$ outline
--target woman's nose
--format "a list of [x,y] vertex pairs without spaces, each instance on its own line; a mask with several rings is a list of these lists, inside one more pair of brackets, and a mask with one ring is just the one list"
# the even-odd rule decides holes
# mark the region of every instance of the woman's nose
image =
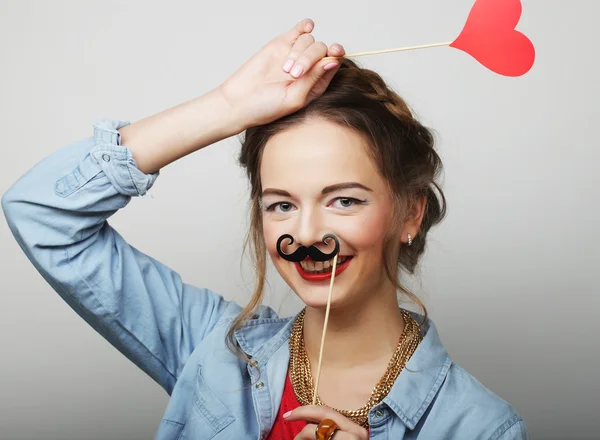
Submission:
[[314,244],[322,242],[323,237],[328,231],[324,230],[323,220],[317,212],[305,210],[299,218],[295,236],[298,244],[308,247]]

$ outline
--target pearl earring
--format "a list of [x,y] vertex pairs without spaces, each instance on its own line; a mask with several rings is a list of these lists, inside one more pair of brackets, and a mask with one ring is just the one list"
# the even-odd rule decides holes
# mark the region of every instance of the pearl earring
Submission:
[[408,245],[411,246],[412,244],[412,237],[410,233],[408,233]]

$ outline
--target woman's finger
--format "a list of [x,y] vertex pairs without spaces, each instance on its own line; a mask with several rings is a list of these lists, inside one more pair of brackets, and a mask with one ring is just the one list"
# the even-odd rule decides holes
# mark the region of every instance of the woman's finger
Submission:
[[345,50],[343,46],[337,43],[333,43],[328,49],[327,56],[330,57],[343,57],[345,54]]
[[300,84],[293,84],[292,87],[295,86],[302,87],[303,91],[305,94],[305,103],[308,104],[323,94],[329,85],[334,76],[339,69],[341,60],[334,58],[324,58],[315,65],[301,78],[295,81]]
[[327,51],[327,46],[322,42],[316,42],[312,44],[302,52],[295,62],[293,67],[289,73],[295,78],[299,78],[304,73],[309,71],[313,66],[316,63],[326,55]]
[[[334,70],[325,70],[326,65],[332,66],[331,60],[323,59],[316,64],[307,72],[300,77],[289,84],[286,95],[286,101],[288,106],[297,110],[311,102],[323,93],[327,87],[337,66],[333,64]],[[327,76],[329,80],[323,80]]]
[[310,72],[307,74],[310,76],[312,75],[317,76],[317,80],[315,81],[313,86],[310,92],[308,97],[308,101],[310,102],[323,94],[329,85],[329,84],[339,69],[340,62],[336,60],[330,60],[324,64],[322,68],[325,72],[322,76],[318,76]]
[[291,29],[283,35],[287,43],[290,45],[294,44],[298,38],[302,35],[306,33],[310,33],[314,28],[314,23],[312,19],[306,18],[298,23]]
[[302,34],[296,41],[287,56],[286,60],[283,65],[283,69],[286,73],[290,73],[296,61],[300,58],[304,51],[310,47],[315,41],[314,37],[310,34]]

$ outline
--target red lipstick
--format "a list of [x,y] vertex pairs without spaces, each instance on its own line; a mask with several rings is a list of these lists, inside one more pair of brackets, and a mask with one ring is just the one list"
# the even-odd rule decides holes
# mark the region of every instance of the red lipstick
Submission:
[[[331,279],[332,274],[331,272],[319,274],[309,273],[304,270],[299,262],[294,263],[298,272],[302,278],[308,281],[314,282],[327,281]],[[349,265],[353,258],[351,256],[342,264],[336,266],[335,277],[337,278]]]

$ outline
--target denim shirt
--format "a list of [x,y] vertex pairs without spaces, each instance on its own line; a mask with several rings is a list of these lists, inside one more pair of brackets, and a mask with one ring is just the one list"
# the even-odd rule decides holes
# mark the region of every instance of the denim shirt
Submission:
[[[94,124],[93,136],[73,143],[44,158],[20,178],[2,197],[2,207],[10,229],[21,248],[42,276],[72,309],[108,341],[165,389],[171,397],[154,439],[160,440],[191,439],[265,439],[272,426],[280,404],[289,361],[288,341],[294,317],[280,319],[271,308],[262,306],[257,314],[234,334],[236,342],[251,359],[250,364],[241,360],[227,349],[224,339],[228,328],[242,308],[212,291],[184,283],[178,273],[132,246],[108,223],[107,219],[136,196],[144,196],[160,173],[144,174],[138,168],[130,150],[120,144],[119,129],[130,122],[105,119]],[[452,361],[442,344],[432,320],[423,325],[424,338],[397,379],[389,394],[369,412],[370,439],[528,439],[525,423],[513,408]],[[422,316],[414,314],[419,323]]]

